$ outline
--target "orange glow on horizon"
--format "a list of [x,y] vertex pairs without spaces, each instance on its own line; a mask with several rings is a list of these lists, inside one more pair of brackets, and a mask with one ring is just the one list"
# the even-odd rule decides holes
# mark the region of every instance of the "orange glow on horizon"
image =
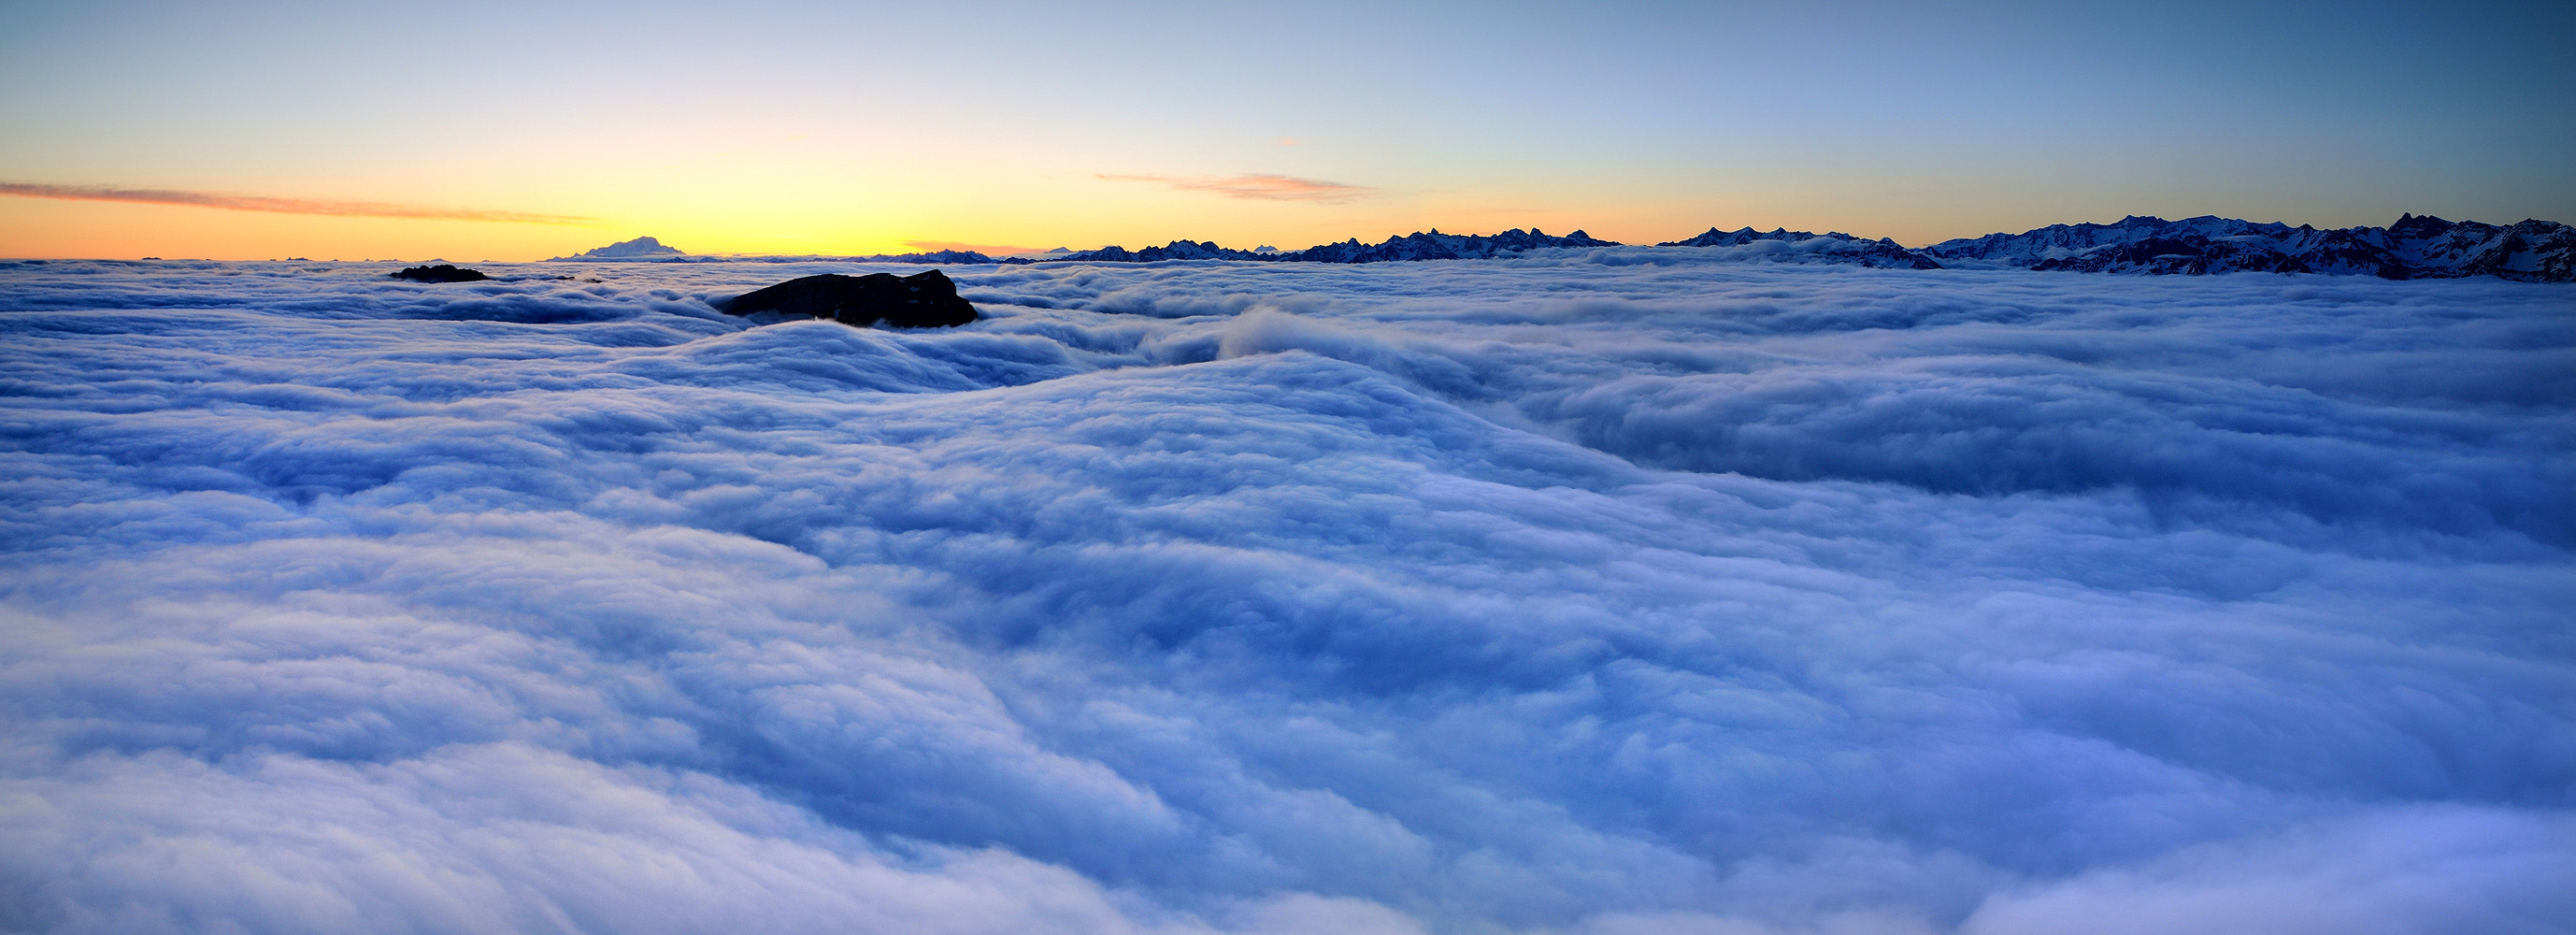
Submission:
[[439,209],[368,199],[303,199],[294,195],[208,196],[208,201],[0,196],[0,257],[132,259],[147,256],[228,260],[396,258],[509,262],[542,260],[647,235],[693,255],[879,255],[954,249],[997,255],[1119,244],[1137,249],[1186,238],[1246,249],[1264,244],[1290,250],[1357,237],[1367,243],[1424,229],[1473,234],[1536,227],[1560,236],[1577,230],[1633,245],[1681,239],[1711,228],[1774,227],[1893,237],[1906,246],[2087,218],[2045,205],[1997,204],[1982,219],[1942,216],[1935,205],[1862,189],[1790,188],[1680,197],[1634,185],[1570,178],[1544,190],[1517,190],[1504,181],[1480,189],[1422,190],[1266,174],[1217,175],[950,171],[823,173],[817,166],[604,166],[579,174],[559,169],[474,185],[379,185],[378,190],[437,188],[439,204],[498,205],[498,209]]

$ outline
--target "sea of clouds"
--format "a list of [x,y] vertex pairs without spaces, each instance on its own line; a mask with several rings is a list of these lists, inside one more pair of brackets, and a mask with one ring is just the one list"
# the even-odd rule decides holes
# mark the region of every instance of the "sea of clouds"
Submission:
[[490,265],[497,282],[430,286],[387,280],[387,264],[0,262],[0,930],[38,932],[1749,933],[2540,933],[2576,919],[2576,292],[2563,285],[2250,274],[2165,278],[1728,263],[1722,252],[1620,248],[1467,263],[968,266],[949,270],[987,320],[948,332],[727,319],[705,301],[837,264]]

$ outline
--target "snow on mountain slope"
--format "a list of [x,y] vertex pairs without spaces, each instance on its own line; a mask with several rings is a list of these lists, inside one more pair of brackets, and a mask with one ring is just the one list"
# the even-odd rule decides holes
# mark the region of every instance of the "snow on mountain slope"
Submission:
[[1837,232],[1821,234],[1777,229],[1767,233],[1755,231],[1749,226],[1732,232],[1722,231],[1714,227],[1702,234],[1685,240],[1660,243],[1658,247],[1728,247],[1753,248],[1745,253],[1783,260],[1846,262],[1874,268],[1940,269],[1942,265],[1929,257],[1903,248],[1890,239],[1868,240]]
[[2134,215],[2113,224],[2052,225],[2018,234],[1999,233],[1941,242],[1922,251],[1948,263],[2053,270],[2163,274],[2200,274],[2237,271],[2374,275],[2391,279],[2442,278],[2489,275],[2515,280],[2561,282],[2576,280],[2576,227],[2532,219],[2506,227],[2407,214],[2390,226],[2325,229],[2204,216],[2174,221]]

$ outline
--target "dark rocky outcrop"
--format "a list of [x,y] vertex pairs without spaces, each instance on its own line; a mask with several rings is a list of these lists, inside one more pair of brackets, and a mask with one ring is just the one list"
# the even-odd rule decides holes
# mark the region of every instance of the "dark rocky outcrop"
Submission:
[[881,324],[906,328],[949,327],[974,322],[979,316],[971,304],[958,295],[953,282],[940,271],[932,270],[910,276],[877,273],[858,276],[825,274],[796,278],[739,296],[718,305],[723,312],[735,315],[775,312],[828,318],[859,327]]
[[480,271],[468,268],[460,268],[450,264],[437,264],[408,267],[390,274],[394,278],[426,283],[445,283],[483,281],[491,278]]

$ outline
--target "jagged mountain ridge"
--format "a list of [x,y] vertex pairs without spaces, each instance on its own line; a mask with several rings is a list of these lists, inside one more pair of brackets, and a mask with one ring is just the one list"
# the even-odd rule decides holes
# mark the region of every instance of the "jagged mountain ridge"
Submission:
[[[1494,235],[1448,235],[1436,230],[1392,237],[1374,246],[1355,239],[1293,251],[1234,250],[1206,241],[1176,240],[1165,246],[1130,250],[1114,245],[1090,251],[1003,258],[1004,263],[1079,261],[1106,262],[1153,262],[1169,260],[1247,260],[1271,262],[1367,263],[1371,262],[1493,258],[1541,248],[1619,247],[1623,244],[1590,236],[1580,229],[1564,236],[1547,235],[1537,228],[1508,230]],[[1686,240],[1661,243],[1659,247],[1774,247],[1748,253],[1747,258],[1846,263],[1878,268],[1939,269],[1941,264],[1890,239],[1869,240],[1838,232],[1818,233],[1780,229],[1762,233],[1749,227],[1730,232],[1712,227],[1708,232]]]
[[1891,239],[1869,240],[1838,232],[1819,234],[1781,229],[1765,232],[1756,231],[1749,226],[1735,231],[1723,231],[1713,226],[1709,231],[1688,239],[1659,243],[1657,247],[1735,247],[1779,245],[1771,252],[1879,268],[1939,269],[1943,266],[1930,257],[1904,248]]
[[1921,251],[1953,265],[1986,265],[2048,270],[2158,274],[2202,274],[2237,271],[2373,275],[2389,279],[2444,278],[2490,275],[2522,281],[2576,282],[2576,226],[2530,219],[2508,227],[2409,214],[2390,226],[2329,229],[2202,216],[2174,221],[2134,215],[2113,224],[2052,225],[2018,234],[1999,233],[1935,243]]
[[1391,237],[1377,245],[1364,244],[1356,238],[1295,251],[1230,250],[1211,242],[1176,240],[1163,247],[1148,247],[1132,251],[1114,245],[1095,250],[1049,255],[1041,259],[1007,258],[1003,262],[1093,261],[1098,262],[1152,262],[1166,260],[1248,260],[1268,262],[1305,262],[1356,263],[1445,259],[1479,259],[1544,247],[1588,247],[1621,246],[1616,242],[1593,238],[1580,229],[1564,236],[1546,235],[1535,227],[1525,231],[1516,228],[1494,235],[1448,235],[1436,230]]

